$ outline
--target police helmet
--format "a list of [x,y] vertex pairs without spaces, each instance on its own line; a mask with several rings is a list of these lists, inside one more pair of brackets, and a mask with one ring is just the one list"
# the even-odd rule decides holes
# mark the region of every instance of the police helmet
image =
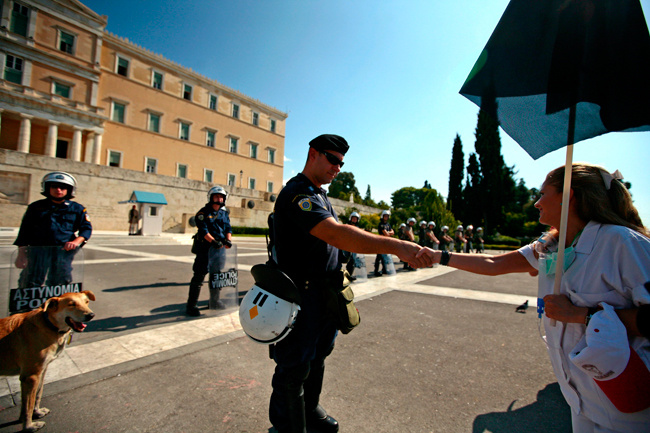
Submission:
[[360,221],[360,215],[357,211],[351,213],[350,218],[355,217],[357,217]]
[[441,230],[444,231],[448,231],[449,229],[449,227],[445,225],[446,226],[442,226]]
[[406,227],[406,224],[405,223],[401,223],[400,225],[400,229]]
[[458,231],[463,231],[464,229],[462,225],[458,225],[456,229]]
[[74,198],[76,194],[76,188],[77,184],[76,180],[73,176],[65,172],[57,171],[46,174],[43,178],[41,184],[41,194],[46,197],[50,197],[50,184],[63,184],[68,186],[67,190],[68,192],[64,198],[69,199]]
[[434,229],[436,227],[436,225],[434,221],[429,221],[428,224],[428,226],[433,226]]
[[298,304],[299,293],[297,288],[291,279],[277,268],[264,264],[257,264],[250,270],[256,282],[242,300],[239,310],[239,317],[242,328],[248,337],[259,344],[273,344],[285,338],[293,328],[300,309]]
[[421,220],[419,224],[420,226],[420,227],[428,225],[427,224],[427,222],[423,220],[422,221]]
[[409,225],[412,221],[415,225],[416,222],[416,219],[412,217],[410,218],[408,218],[407,222]]
[[466,230],[473,230],[473,225],[468,225],[466,228]]
[[478,227],[477,230],[477,232],[482,232],[483,230],[483,228],[482,227]]
[[209,190],[208,195],[208,201],[212,203],[212,197],[214,194],[218,194],[223,195],[224,199],[224,205],[228,195],[226,191],[223,187],[219,186],[214,186]]
[[385,214],[386,215],[390,216],[391,214],[390,210],[383,210],[381,214],[381,218],[383,218]]

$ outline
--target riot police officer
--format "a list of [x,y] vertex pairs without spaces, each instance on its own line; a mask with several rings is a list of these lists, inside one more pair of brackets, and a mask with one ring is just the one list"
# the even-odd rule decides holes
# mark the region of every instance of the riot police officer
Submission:
[[276,365],[272,381],[272,392],[269,411],[270,421],[279,433],[305,433],[307,427],[322,432],[338,432],[338,422],[319,405],[326,359],[332,351],[337,333],[337,323],[323,301],[326,290],[334,289],[337,281],[341,282],[341,264],[339,258],[339,249],[359,253],[372,253],[393,254],[418,266],[425,266],[428,262],[414,260],[421,247],[414,244],[368,233],[351,225],[340,223],[322,185],[330,183],[340,171],[344,157],[349,147],[345,139],[336,135],[325,134],[311,140],[306,164],[302,172],[287,182],[276,200],[274,216],[275,250],[279,269],[291,278],[301,293],[300,308],[294,328],[285,338],[271,346],[271,356]]
[[67,284],[72,282],[72,261],[78,249],[84,245],[91,236],[92,230],[90,219],[84,206],[71,200],[76,194],[77,181],[70,173],[56,171],[46,174],[41,181],[41,194],[47,198],[30,203],[24,215],[15,244],[20,248],[15,262],[16,267],[22,269],[19,282],[21,288],[42,286],[47,276],[47,285]]
[[[200,316],[197,304],[202,284],[206,275],[210,272],[219,272],[225,261],[225,249],[231,248],[232,230],[228,213],[225,204],[227,197],[227,192],[220,186],[213,186],[208,193],[208,203],[196,213],[195,218],[197,229],[193,251],[196,255],[192,269],[193,275],[190,284],[188,298],[186,306],[186,314],[193,317]],[[216,304],[218,309],[224,309],[225,305],[217,299]]]

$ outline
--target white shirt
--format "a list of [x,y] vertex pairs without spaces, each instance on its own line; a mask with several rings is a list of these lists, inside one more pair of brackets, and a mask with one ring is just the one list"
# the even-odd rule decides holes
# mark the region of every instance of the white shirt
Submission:
[[[650,304],[650,295],[643,285],[650,280],[650,239],[623,226],[598,224],[592,221],[586,225],[575,246],[575,259],[562,277],[560,292],[566,295],[574,305],[581,307],[596,307],[601,301],[618,309],[629,308],[643,304]],[[584,338],[586,326],[582,324],[557,322],[555,327],[550,325],[550,319],[544,316],[547,347],[554,371],[565,398],[574,411],[582,414],[603,427],[622,432],[633,432],[650,431],[650,409],[627,415],[617,410],[592,379],[569,360],[569,353]],[[538,281],[538,298],[553,293],[554,275],[544,275],[546,257],[534,258],[534,244],[523,247],[519,251],[533,267],[540,270]],[[650,369],[650,343],[644,337],[631,337],[630,344]]]

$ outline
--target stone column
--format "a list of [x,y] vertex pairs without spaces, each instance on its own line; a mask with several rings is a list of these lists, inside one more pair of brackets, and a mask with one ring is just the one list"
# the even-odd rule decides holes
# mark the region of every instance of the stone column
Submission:
[[102,141],[103,135],[99,133],[95,133],[95,140],[93,154],[93,160],[92,162],[96,164],[100,164],[100,159],[102,148]]
[[58,128],[59,122],[49,120],[49,125],[46,143],[45,149],[44,156],[56,157],[57,142],[58,136]]
[[72,147],[70,156],[73,161],[81,161],[81,148],[82,134],[83,130],[78,127],[73,127],[73,136]]
[[30,151],[31,129],[31,119],[33,119],[33,116],[24,114],[21,114],[21,118],[22,118],[18,142],[18,152],[29,153]]
[[91,131],[87,134],[85,151],[84,154],[84,159],[83,161],[87,163],[91,163],[93,159],[93,153],[95,138],[96,133],[95,133]]

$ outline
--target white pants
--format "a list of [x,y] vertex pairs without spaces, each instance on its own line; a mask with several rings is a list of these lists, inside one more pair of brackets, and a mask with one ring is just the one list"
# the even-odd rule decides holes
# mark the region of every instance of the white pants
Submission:
[[572,422],[572,427],[573,433],[618,433],[614,430],[612,430],[602,427],[583,415],[582,414],[578,414],[571,408]]

